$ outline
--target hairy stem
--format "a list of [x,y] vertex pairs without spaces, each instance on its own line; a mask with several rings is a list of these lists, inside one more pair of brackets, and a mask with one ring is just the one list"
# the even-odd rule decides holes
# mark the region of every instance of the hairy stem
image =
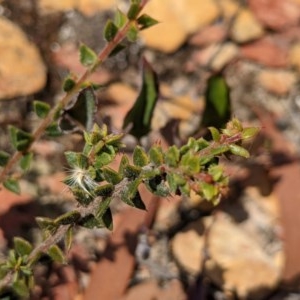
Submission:
[[[126,24],[119,30],[115,37],[111,41],[107,43],[100,53],[98,55],[98,61],[92,66],[85,71],[78,80],[72,90],[66,93],[64,97],[53,107],[47,116],[40,124],[37,128],[32,134],[33,138],[31,145],[28,150],[28,152],[31,148],[33,143],[40,139],[44,133],[46,129],[52,122],[57,112],[67,106],[74,96],[81,88],[82,84],[89,78],[91,74],[95,72],[98,67],[107,59],[114,48],[125,38],[128,31],[132,23],[137,22],[134,20],[128,20]],[[16,151],[9,160],[5,167],[1,170],[0,175],[0,185],[4,181],[9,173],[20,159],[24,156],[22,151]],[[141,11],[149,0],[141,0],[139,11]]]

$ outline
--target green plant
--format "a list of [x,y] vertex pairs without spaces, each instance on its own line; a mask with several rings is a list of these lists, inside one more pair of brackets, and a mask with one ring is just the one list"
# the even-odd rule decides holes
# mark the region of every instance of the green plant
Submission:
[[[32,134],[12,126],[9,129],[11,143],[16,151],[13,155],[0,151],[0,180],[4,187],[16,193],[20,192],[18,177],[13,172],[16,163],[24,170],[28,169],[32,156],[31,145],[45,134],[52,135],[60,134],[63,126],[72,126],[63,118],[67,107],[76,93],[79,92],[76,102],[68,112],[83,128],[84,146],[81,152],[65,151],[70,174],[64,181],[76,199],[77,205],[75,209],[53,219],[42,217],[35,218],[44,236],[44,241],[34,246],[22,238],[16,236],[13,241],[14,248],[9,251],[7,259],[0,263],[0,289],[11,288],[19,297],[27,298],[34,283],[33,276],[33,268],[43,253],[48,254],[54,261],[65,263],[64,251],[56,244],[64,239],[66,252],[71,247],[73,231],[76,226],[104,228],[113,229],[113,220],[110,206],[111,200],[118,199],[138,209],[146,209],[138,189],[142,183],[154,194],[164,197],[174,194],[189,196],[192,190],[197,194],[207,200],[217,204],[227,188],[228,180],[221,166],[216,162],[216,158],[223,155],[236,155],[248,158],[249,154],[240,144],[244,140],[252,137],[258,132],[257,128],[244,128],[237,119],[231,120],[222,131],[214,127],[209,128],[213,140],[190,138],[186,144],[180,147],[172,146],[165,150],[157,143],[153,145],[147,150],[140,146],[134,148],[132,159],[124,153],[117,171],[110,166],[125,145],[121,142],[124,134],[110,134],[106,126],[93,124],[95,105],[94,85],[87,81],[90,75],[110,56],[123,49],[122,42],[126,37],[131,41],[136,41],[138,32],[157,23],[153,18],[140,12],[148,1],[144,0],[132,0],[127,14],[117,11],[114,21],[108,20],[104,30],[104,38],[108,42],[98,55],[85,45],[80,45],[80,62],[87,68],[85,73],[79,78],[70,75],[65,79],[63,87],[65,95],[52,109],[48,104],[38,101],[33,102],[35,113],[42,119],[40,124]],[[131,124],[129,132],[139,139],[150,131],[151,118],[158,94],[156,77],[149,64],[144,60],[143,69],[143,85],[139,96],[135,104],[124,120],[124,128]]]

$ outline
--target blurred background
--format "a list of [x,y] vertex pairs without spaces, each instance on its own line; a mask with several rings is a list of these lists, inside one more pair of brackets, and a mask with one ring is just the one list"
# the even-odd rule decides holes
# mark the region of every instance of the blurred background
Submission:
[[[66,266],[58,266],[49,260],[36,268],[36,285],[31,299],[127,299],[179,299],[250,299],[293,300],[300,299],[300,168],[299,164],[300,128],[300,0],[150,0],[144,11],[158,20],[159,24],[142,32],[137,43],[128,43],[125,50],[104,63],[103,67],[94,73],[91,80],[103,86],[97,93],[98,101],[97,118],[109,125],[110,130],[117,132],[122,130],[123,119],[134,103],[141,85],[141,58],[145,57],[157,74],[159,81],[159,99],[152,118],[152,130],[146,138],[149,145],[159,140],[164,146],[183,143],[191,136],[199,136],[203,131],[200,125],[214,123],[214,113],[204,117],[209,104],[207,96],[208,80],[212,75],[222,76],[229,88],[228,111],[247,125],[261,127],[260,134],[245,147],[251,152],[251,159],[221,160],[231,181],[229,194],[215,207],[192,194],[189,198],[171,197],[160,199],[143,190],[142,195],[148,207],[147,213],[115,204],[114,210],[115,227],[113,233],[100,229],[78,231],[68,256],[70,263]],[[102,33],[106,20],[113,16],[117,8],[127,11],[128,1],[106,0],[0,0],[0,148],[9,151],[7,128],[9,123],[29,131],[39,122],[32,114],[32,100],[41,100],[53,105],[62,94],[62,81],[68,73],[81,74],[84,70],[79,61],[78,48],[82,42],[98,52],[105,45]],[[74,203],[72,197],[61,182],[66,174],[63,151],[80,149],[82,138],[80,134],[67,134],[55,139],[43,138],[34,145],[35,162],[22,181],[22,194],[17,196],[5,190],[0,190],[0,251],[5,254],[16,234],[38,243],[39,237],[34,219],[38,215],[53,217],[71,208]],[[125,140],[129,151],[137,141],[127,136]]]

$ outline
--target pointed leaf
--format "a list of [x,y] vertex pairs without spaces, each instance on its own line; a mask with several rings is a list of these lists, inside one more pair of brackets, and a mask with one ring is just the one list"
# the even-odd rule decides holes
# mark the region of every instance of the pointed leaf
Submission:
[[32,163],[33,154],[34,153],[30,152],[24,155],[23,156],[20,161],[20,167],[25,171],[29,169],[30,167],[31,161]]
[[105,227],[111,231],[113,230],[113,221],[112,214],[110,208],[108,208],[105,212],[103,216],[102,217],[102,221]]
[[208,128],[212,136],[213,140],[213,141],[218,142],[220,141],[221,136],[219,130],[214,127],[210,127]]
[[20,194],[21,191],[20,188],[18,181],[12,178],[9,178],[3,182],[4,187],[10,191],[16,194]]
[[129,29],[126,35],[127,39],[131,42],[136,42],[136,39],[137,41],[139,31],[136,25],[135,24],[131,24]]
[[142,14],[137,20],[137,21],[140,26],[140,30],[142,30],[153,26],[159,23],[158,22],[158,21],[154,19],[150,16],[146,14]]
[[52,259],[54,261],[61,264],[65,264],[66,262],[65,256],[61,249],[56,245],[52,245],[47,252],[47,253]]
[[76,82],[73,78],[69,77],[65,78],[65,79],[63,83],[63,89],[65,92],[69,92],[70,91],[75,87],[76,83]]
[[6,165],[10,158],[10,154],[4,151],[0,150],[0,166],[2,167]]
[[70,226],[67,231],[64,239],[65,248],[67,252],[71,249],[72,244],[73,240],[73,228],[74,227]]
[[144,58],[143,63],[143,80],[141,92],[136,100],[134,105],[131,109],[127,114],[124,120],[123,127],[124,129],[130,124],[132,124],[132,127],[130,131],[131,134],[138,138],[140,138],[145,135],[150,131],[152,118],[154,109],[158,98],[158,86],[157,75],[153,70],[148,62]]
[[169,148],[165,154],[165,161],[168,166],[173,167],[177,167],[179,160],[180,152],[179,154],[179,149],[174,145],[170,147]]
[[130,165],[126,165],[128,166],[125,166],[123,172],[125,177],[126,177],[132,180],[136,178],[140,175],[141,171],[141,168],[137,166]]
[[149,163],[149,160],[147,155],[143,148],[139,146],[136,146],[133,153],[133,162],[135,166],[143,167]]
[[55,224],[60,225],[64,225],[73,224],[77,222],[77,220],[79,220],[81,216],[79,212],[77,211],[70,211],[60,216],[54,220]]
[[244,129],[243,128],[242,135],[242,139],[248,139],[254,137],[259,132],[260,128],[256,127],[249,127]]
[[85,66],[85,67],[89,67],[95,64],[98,60],[97,54],[90,48],[87,46],[83,44],[80,47],[80,60],[81,64]]
[[111,184],[114,185],[118,184],[122,179],[121,173],[120,175],[117,171],[116,171],[111,168],[107,167],[103,167],[102,169],[103,175],[106,181]]
[[33,102],[34,110],[35,112],[38,117],[44,119],[48,114],[51,108],[49,104],[41,101],[37,101],[37,100]]
[[149,156],[151,163],[152,163],[156,166],[160,166],[163,162],[163,155],[162,148],[159,146],[152,146],[149,151]]
[[28,149],[31,144],[33,140],[33,135],[20,129],[15,127],[15,126],[10,125],[9,128],[9,133],[12,144],[16,150],[20,151],[24,151]]
[[45,133],[50,137],[57,137],[62,135],[62,132],[59,127],[56,121],[54,122],[53,122],[46,128]]
[[127,17],[123,12],[118,9],[117,9],[114,20],[115,25],[119,28],[123,27],[125,25],[127,21]]
[[126,48],[127,47],[123,44],[120,44],[116,45],[114,49],[113,49],[109,55],[109,57],[112,57],[116,55],[120,52]]
[[95,121],[95,117],[97,109],[97,100],[96,96],[92,87],[87,87],[82,89],[75,100],[72,106],[65,110],[60,120],[59,125],[61,129],[66,132],[80,129],[81,130],[83,129],[89,132],[92,130]]
[[137,16],[139,14],[139,10],[140,10],[139,4],[135,3],[132,3],[130,6],[129,10],[128,11],[127,16],[129,20],[134,20]]
[[109,42],[114,39],[114,38],[118,32],[118,27],[110,20],[108,20],[105,26],[104,31],[104,37],[107,42]]
[[249,158],[250,156],[249,152],[244,148],[240,146],[232,144],[233,145],[229,145],[230,152],[235,155],[241,156],[245,158]]
[[29,289],[26,284],[24,280],[22,279],[17,279],[17,280],[13,282],[12,287],[13,291],[22,299],[28,299],[29,297]]
[[22,256],[29,255],[31,252],[33,247],[32,246],[28,241],[20,237],[14,237],[13,241],[14,243],[14,248],[19,255]]

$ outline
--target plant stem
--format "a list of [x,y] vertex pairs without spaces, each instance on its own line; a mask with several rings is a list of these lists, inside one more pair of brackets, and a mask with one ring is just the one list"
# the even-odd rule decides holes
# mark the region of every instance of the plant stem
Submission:
[[[98,55],[98,61],[92,66],[85,71],[78,80],[76,84],[73,89],[66,93],[64,97],[55,105],[44,120],[40,124],[36,130],[32,134],[33,140],[30,147],[29,147],[28,151],[32,148],[32,144],[41,138],[44,133],[46,129],[52,122],[57,112],[67,106],[74,96],[81,88],[82,84],[88,79],[91,74],[95,72],[98,67],[107,59],[114,48],[125,38],[128,31],[132,23],[137,22],[134,20],[128,20],[126,24],[121,28],[113,39],[105,45],[101,52]],[[12,156],[4,168],[0,171],[0,185],[4,181],[9,173],[15,165],[23,156],[23,151],[16,151]],[[139,12],[142,10],[149,0],[141,0]],[[1,191],[1,185],[0,188]]]

